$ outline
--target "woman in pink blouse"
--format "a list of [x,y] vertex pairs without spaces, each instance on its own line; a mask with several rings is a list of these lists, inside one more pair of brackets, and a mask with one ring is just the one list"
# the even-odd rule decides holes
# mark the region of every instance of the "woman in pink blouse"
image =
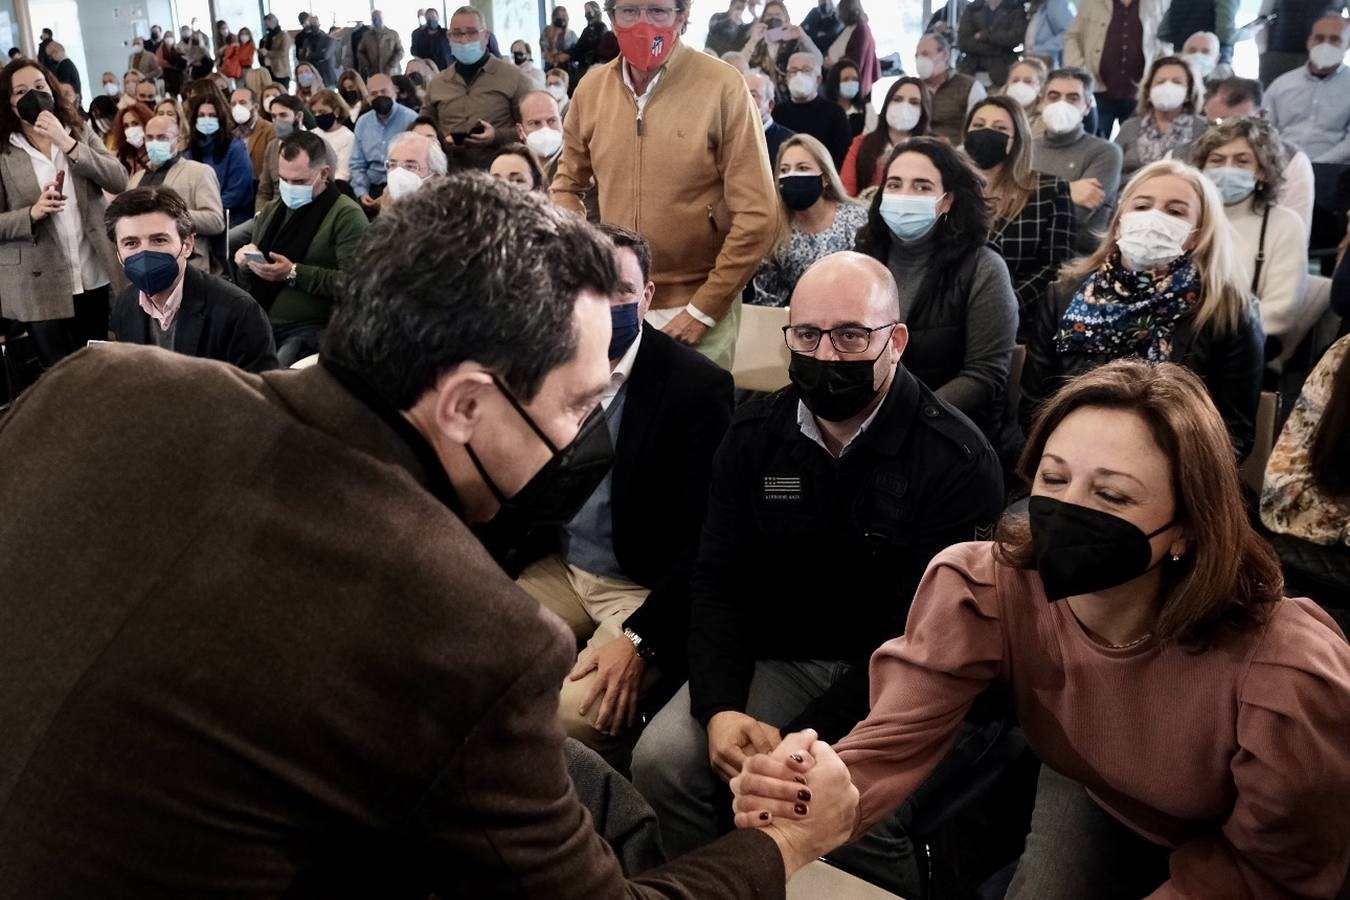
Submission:
[[[1072,381],[1045,405],[1032,430],[1019,470],[1033,484],[1028,516],[1006,517],[994,542],[956,545],[935,558],[917,592],[905,635],[882,646],[870,662],[872,712],[836,748],[860,794],[855,839],[902,803],[942,759],[974,698],[996,680],[1008,685],[1030,744],[1043,763],[1031,829],[1008,898],[1331,898],[1343,887],[1350,858],[1350,647],[1332,620],[1309,600],[1283,598],[1279,566],[1271,550],[1249,526],[1225,427],[1199,378],[1175,365],[1118,360]],[[756,826],[777,817],[800,818],[798,791],[812,791],[809,755],[787,758],[802,743],[799,737],[774,756],[754,756],[733,783],[737,825]]]

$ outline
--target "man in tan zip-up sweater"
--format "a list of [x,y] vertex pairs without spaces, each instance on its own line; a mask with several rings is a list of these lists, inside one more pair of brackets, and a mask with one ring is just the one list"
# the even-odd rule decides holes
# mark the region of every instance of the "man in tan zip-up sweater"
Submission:
[[[553,200],[561,207],[585,215],[583,200],[593,180],[598,188],[600,220],[637,231],[651,243],[656,291],[648,321],[727,368],[731,367],[740,318],[740,293],[773,245],[778,230],[780,206],[760,120],[741,75],[734,68],[678,42],[662,68],[636,72],[623,55],[592,70],[578,85],[565,121],[563,154],[552,187]],[[675,33],[681,30],[689,12],[674,0],[656,0],[676,8]]]

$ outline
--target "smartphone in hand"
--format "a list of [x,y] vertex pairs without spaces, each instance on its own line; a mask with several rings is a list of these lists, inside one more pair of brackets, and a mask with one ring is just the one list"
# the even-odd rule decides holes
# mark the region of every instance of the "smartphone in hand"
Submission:
[[786,26],[770,29],[764,34],[767,40],[774,43],[782,42],[788,38],[790,34],[790,28]]
[[269,264],[270,261],[265,254],[259,251],[248,251],[244,254],[246,261],[256,264],[263,265]]
[[57,173],[55,183],[55,188],[58,194],[64,199],[64,183],[66,174],[66,170],[62,170]]

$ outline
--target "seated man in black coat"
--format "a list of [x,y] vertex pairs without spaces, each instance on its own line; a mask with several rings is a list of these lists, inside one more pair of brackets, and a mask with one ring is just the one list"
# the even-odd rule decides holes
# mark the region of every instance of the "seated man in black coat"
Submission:
[[610,387],[602,400],[615,448],[614,468],[580,511],[567,525],[536,534],[531,556],[543,555],[521,574],[518,584],[567,623],[585,647],[561,691],[560,718],[567,732],[621,767],[626,767],[627,741],[642,692],[655,684],[657,668],[666,681],[683,681],[689,610],[688,585],[705,510],[713,456],[732,418],[733,384],[728,373],[699,354],[642,323],[653,294],[650,251],[643,237],[625,229],[603,224],[600,228],[616,244],[621,291],[611,300]]
[[111,312],[110,328],[118,341],[153,345],[188,355],[228,362],[254,374],[279,367],[268,317],[252,296],[224,280],[187,264],[196,243],[188,207],[173,189],[150,187],[128,190],[117,197],[108,207],[104,223],[131,284],[118,295]]
[[867,660],[880,644],[903,633],[914,590],[933,556],[951,544],[987,537],[1003,506],[1001,466],[980,430],[911,375],[901,361],[908,339],[895,282],[885,266],[857,253],[837,253],[815,263],[798,282],[789,310],[790,387],[740,407],[714,462],[707,515],[691,585],[689,680],[647,726],[633,753],[632,780],[658,814],[665,850],[674,857],[714,840],[726,815],[719,812],[719,783],[738,774],[745,756],[772,750],[786,733],[813,727],[826,742],[839,739],[867,713]]

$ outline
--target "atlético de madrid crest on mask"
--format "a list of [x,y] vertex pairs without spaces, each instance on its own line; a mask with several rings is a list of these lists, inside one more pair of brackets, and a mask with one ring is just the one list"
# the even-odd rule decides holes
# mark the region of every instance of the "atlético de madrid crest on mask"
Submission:
[[651,49],[651,57],[659,57],[664,53],[665,40],[664,36],[657,36],[653,38]]

